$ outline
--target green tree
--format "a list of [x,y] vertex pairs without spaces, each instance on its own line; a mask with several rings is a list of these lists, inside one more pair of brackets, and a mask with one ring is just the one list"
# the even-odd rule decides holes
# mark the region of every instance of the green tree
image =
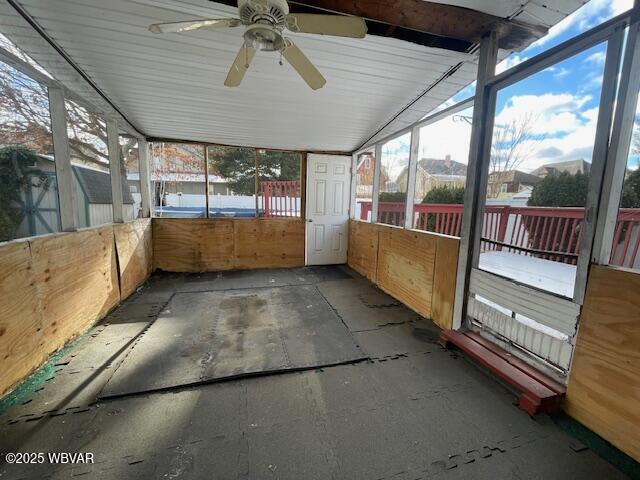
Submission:
[[400,203],[406,202],[406,192],[380,192],[379,195],[379,202]]
[[640,208],[640,168],[639,168],[629,173],[628,174],[624,182],[620,206],[622,208]]
[[426,194],[421,203],[451,204],[464,204],[464,187],[457,187],[441,186],[432,189]]
[[[422,201],[423,204],[464,204],[464,187],[457,187],[441,186],[432,189],[428,192],[427,192]],[[426,225],[426,230],[431,231],[436,231],[436,214],[432,213],[419,213],[423,217],[419,219],[418,224]],[[427,218],[423,218],[425,214]]]
[[531,196],[528,201],[528,206],[567,207],[582,207],[585,205],[588,189],[589,179],[589,175],[578,172],[574,175],[567,172],[563,172],[556,176],[550,175],[544,178],[534,186]]
[[[214,146],[209,149],[209,169],[211,174],[215,174],[227,179],[227,183],[232,192],[238,195],[255,195],[256,157],[255,149],[250,148],[239,148]],[[296,152],[258,150],[258,172],[260,181],[288,181],[300,179],[300,155]]]
[[255,150],[247,148],[234,148],[214,146],[209,148],[209,173],[225,178],[231,191],[238,195],[253,195],[255,191]]
[[287,181],[300,180],[300,155],[296,152],[265,150],[259,150],[258,157],[259,165],[258,169],[260,181]]
[[16,237],[17,230],[23,218],[22,201],[22,193],[27,187],[28,179],[27,175],[29,166],[34,165],[38,158],[36,153],[29,149],[21,146],[0,148],[0,241],[10,240]]

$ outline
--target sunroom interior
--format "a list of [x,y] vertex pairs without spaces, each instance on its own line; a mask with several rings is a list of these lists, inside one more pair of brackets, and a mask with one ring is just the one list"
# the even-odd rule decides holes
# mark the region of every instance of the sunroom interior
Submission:
[[0,5],[0,448],[2,478],[343,478],[347,479],[492,478],[640,478],[640,11],[636,1],[562,0],[552,5],[530,0],[355,1],[311,0],[110,0],[1,0]]

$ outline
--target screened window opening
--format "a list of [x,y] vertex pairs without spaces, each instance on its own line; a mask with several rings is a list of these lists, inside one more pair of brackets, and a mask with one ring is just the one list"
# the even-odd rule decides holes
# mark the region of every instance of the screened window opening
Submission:
[[378,198],[378,215],[377,222],[391,225],[404,226],[409,167],[411,132],[383,144],[382,149],[380,167],[380,188]]
[[0,61],[0,241],[56,232],[60,230],[60,215],[59,202],[47,88],[8,65]]
[[106,124],[98,114],[92,112],[72,101],[65,101],[70,157],[74,182],[77,226],[81,228],[111,223],[113,219],[111,180],[107,142]]
[[302,189],[301,172],[301,157],[299,153],[295,152],[268,150],[258,150],[258,172],[259,216],[264,217],[301,217],[301,193]]
[[610,260],[610,264],[633,269],[640,270],[640,100],[636,107],[630,146],[626,164],[617,219],[613,235],[613,240]]
[[464,195],[472,127],[473,106],[460,112],[449,115],[433,123],[420,128],[419,133],[418,156],[416,169],[412,226],[417,229],[455,236],[460,236],[462,220]]
[[[479,265],[481,269],[569,298],[573,298],[578,254],[584,229],[585,203],[587,195],[607,43],[602,43],[498,91],[488,176],[487,193],[483,220],[481,249]],[[582,79],[578,84],[557,72],[571,71]]]
[[200,145],[175,143],[158,143],[150,144],[151,159],[150,168],[151,192],[154,216],[174,218],[206,218],[206,203],[205,194],[206,188],[204,147]]
[[129,221],[137,218],[141,218],[142,214],[141,207],[141,193],[140,170],[138,141],[136,137],[128,135],[119,134],[120,157],[121,167],[122,189],[123,217],[124,221]]
[[256,217],[256,154],[253,148],[241,148],[221,146],[208,146],[208,177],[209,217]]
[[354,218],[362,221],[371,222],[372,209],[373,203],[373,188],[375,171],[376,165],[375,150],[371,150],[358,155],[356,161],[356,166],[355,207]]

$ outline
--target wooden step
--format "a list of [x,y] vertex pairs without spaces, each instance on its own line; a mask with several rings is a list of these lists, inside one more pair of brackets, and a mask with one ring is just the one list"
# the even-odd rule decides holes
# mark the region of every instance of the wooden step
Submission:
[[511,355],[503,349],[483,338],[473,332],[462,332],[450,330],[446,330],[440,333],[439,343],[446,348],[454,346],[465,352],[476,361],[519,391],[519,408],[532,415],[541,412],[552,413],[558,411],[560,403],[565,391],[564,387],[527,364]]

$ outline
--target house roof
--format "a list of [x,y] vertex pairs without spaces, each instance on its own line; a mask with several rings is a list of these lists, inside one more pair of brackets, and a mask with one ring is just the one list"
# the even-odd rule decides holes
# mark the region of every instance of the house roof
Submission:
[[530,185],[534,185],[539,182],[541,178],[532,174],[531,174],[517,170],[512,170],[505,172],[494,172],[489,175],[489,183],[516,183]]
[[467,166],[459,162],[448,159],[443,159],[423,158],[418,161],[418,168],[431,175],[445,175],[466,176]]
[[584,173],[589,173],[591,164],[582,159],[575,160],[551,163],[543,165],[532,172],[533,175],[539,175],[544,172],[555,171],[558,173],[563,172],[568,172],[573,175],[579,172]]
[[[72,168],[87,198],[88,203],[93,204],[108,204],[112,202],[111,181],[111,177],[107,173],[74,165]],[[133,204],[134,201],[130,191],[126,184],[123,184],[123,204]]]
[[[103,106],[108,99],[140,132],[150,138],[179,139],[223,144],[299,150],[354,151],[373,136],[379,138],[399,130],[418,120],[476,79],[478,53],[475,48],[463,52],[428,46],[378,35],[369,35],[363,39],[287,33],[328,80],[324,88],[312,92],[288,64],[279,65],[277,55],[259,51],[240,87],[230,89],[222,84],[243,41],[241,29],[192,31],[178,34],[155,35],[147,29],[150,24],[202,17],[213,18],[237,16],[237,7],[204,0],[84,0],[80,2],[73,0],[21,0],[19,5],[30,18],[31,24],[7,2],[0,2],[0,21],[8,37],[70,90],[86,97],[88,102]],[[451,0],[444,3],[498,16],[507,23],[515,21],[546,28],[553,26],[583,4],[585,0],[563,0],[562,4],[549,7],[540,2]],[[52,43],[43,40],[32,25],[37,25]],[[62,51],[78,69],[60,58]],[[510,50],[500,50],[499,59],[507,57]],[[451,31],[465,28],[454,24]]]

